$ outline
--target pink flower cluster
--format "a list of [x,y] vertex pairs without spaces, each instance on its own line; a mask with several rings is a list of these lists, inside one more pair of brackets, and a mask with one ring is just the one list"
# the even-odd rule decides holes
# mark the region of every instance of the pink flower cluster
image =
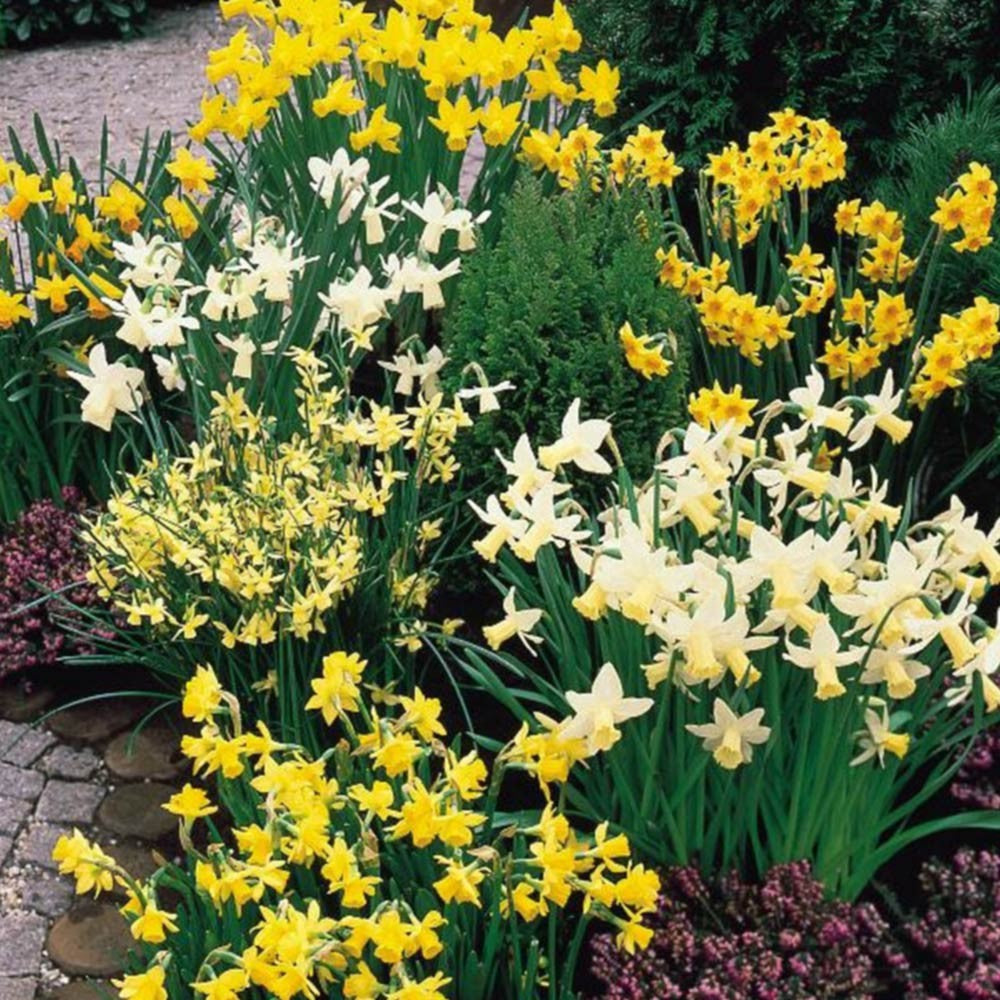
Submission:
[[930,861],[921,869],[920,884],[928,899],[921,916],[907,923],[905,932],[913,952],[913,966],[923,974],[926,996],[948,1000],[994,1000],[1000,996],[1000,852],[965,850],[958,851],[950,864]]
[[904,996],[911,978],[906,957],[874,905],[828,901],[806,862],[773,867],[761,885],[743,883],[734,873],[711,887],[691,868],[670,869],[665,875],[663,896],[657,916],[653,919],[654,937],[649,949],[629,958],[616,951],[609,936],[595,939],[592,970],[598,979],[607,984],[604,1000],[664,1000],[683,997],[692,1000],[806,1000],[814,997],[863,999],[881,995]]
[[[86,561],[78,534],[78,513],[84,509],[84,496],[73,487],[63,490],[63,508],[48,500],[35,502],[23,512],[15,524],[0,534],[0,678],[30,667],[52,665],[65,655],[93,652],[85,633],[94,634],[83,614],[70,608],[69,602],[83,609],[101,606],[101,602],[92,586],[85,583]],[[69,587],[61,596],[45,597]],[[77,629],[85,635],[73,634]]]
[[919,881],[924,897],[918,914],[898,919],[894,931],[873,904],[827,901],[805,862],[774,867],[760,885],[746,884],[733,874],[709,886],[693,868],[667,870],[650,948],[629,957],[616,949],[609,934],[595,938],[591,971],[606,987],[599,995],[604,1000],[810,1000],[821,997],[857,1000],[996,1000],[1000,997],[1000,852],[960,850],[950,862],[930,861],[921,868]]
[[953,797],[971,809],[1000,809],[1000,727],[993,726],[980,734],[962,765],[951,788]]

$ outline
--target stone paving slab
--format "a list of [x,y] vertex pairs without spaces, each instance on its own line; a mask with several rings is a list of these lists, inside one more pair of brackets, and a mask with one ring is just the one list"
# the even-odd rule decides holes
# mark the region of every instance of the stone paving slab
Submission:
[[36,988],[34,978],[0,978],[0,1000],[33,1000]]
[[33,727],[27,724],[20,724],[0,719],[0,762],[23,767],[31,766],[43,753],[57,742],[55,736],[45,730]]
[[28,882],[22,898],[22,906],[49,918],[56,918],[68,909],[74,897],[73,883],[70,878],[56,874],[39,873]]
[[0,915],[0,979],[37,975],[40,966],[46,933],[46,919],[40,915],[32,913],[15,911]]
[[7,764],[0,763],[0,785],[6,797],[34,801],[41,792],[45,781],[44,776],[36,771]]
[[65,745],[58,745],[48,752],[37,765],[39,770],[51,777],[75,780],[85,780],[92,777],[100,765],[100,758],[91,750],[87,748],[77,750]]
[[32,803],[28,800],[17,799],[0,796],[0,834],[7,835],[15,834],[23,824],[30,814],[32,809]]
[[104,788],[94,784],[52,779],[45,786],[36,806],[35,816],[38,820],[85,826],[92,824],[95,813],[105,794]]
[[40,823],[35,823],[24,829],[18,838],[15,850],[15,858],[19,864],[33,864],[54,871],[58,866],[51,858],[52,849],[60,836],[70,832],[69,828]]
[[89,900],[77,903],[70,912],[60,917],[51,928],[47,941],[47,950],[54,962],[68,974],[92,977],[105,977],[121,973],[128,952],[135,944],[129,932],[127,922],[114,904]]

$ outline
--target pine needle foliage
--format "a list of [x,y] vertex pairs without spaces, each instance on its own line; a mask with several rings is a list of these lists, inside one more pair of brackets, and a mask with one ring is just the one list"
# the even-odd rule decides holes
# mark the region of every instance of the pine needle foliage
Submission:
[[950,98],[964,94],[967,78],[976,83],[995,78],[994,40],[1000,27],[1000,8],[991,0],[620,0],[575,0],[574,17],[589,46],[580,55],[585,63],[603,57],[620,66],[624,90],[618,105],[621,122],[650,109],[650,123],[666,129],[668,142],[686,166],[700,167],[706,154],[746,130],[776,108],[791,105],[813,117],[825,116],[842,129],[851,146],[851,177],[868,182],[892,159],[895,145],[913,119],[939,111]]
[[470,364],[478,364],[491,385],[508,378],[517,389],[502,396],[503,409],[476,422],[462,463],[475,479],[499,468],[493,456],[494,448],[508,456],[520,435],[529,430],[533,440],[555,440],[562,417],[574,398],[580,397],[582,416],[615,414],[615,438],[627,466],[649,472],[660,435],[678,423],[684,410],[687,346],[671,337],[664,354],[675,358],[668,377],[646,380],[627,365],[617,332],[627,319],[638,336],[680,329],[680,303],[673,291],[658,284],[655,254],[661,218],[645,191],[634,189],[596,194],[582,189],[547,198],[534,178],[520,181],[509,199],[496,246],[482,248],[469,258],[443,333],[452,389],[477,383]]

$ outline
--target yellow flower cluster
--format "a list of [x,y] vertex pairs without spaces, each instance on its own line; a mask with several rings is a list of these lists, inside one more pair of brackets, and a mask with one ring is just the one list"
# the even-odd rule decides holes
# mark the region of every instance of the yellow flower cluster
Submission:
[[945,232],[950,233],[960,229],[962,233],[961,237],[950,245],[958,252],[975,252],[992,243],[992,238],[988,235],[996,208],[997,186],[988,167],[972,161],[967,171],[960,176],[950,190],[936,199],[937,209],[930,219]]
[[[590,104],[598,117],[614,113],[620,75],[605,62],[581,69],[576,82],[564,79],[558,66],[562,55],[578,51],[582,41],[565,6],[557,0],[551,15],[534,17],[526,27],[513,27],[503,37],[491,30],[492,18],[475,11],[473,0],[403,0],[380,22],[359,3],[301,0],[295,4],[256,0],[222,0],[223,17],[250,16],[256,23],[255,37],[265,30],[267,45],[258,45],[244,27],[223,47],[210,53],[206,73],[211,84],[233,83],[233,95],[221,92],[202,98],[201,117],[190,132],[197,142],[218,131],[241,140],[265,127],[283,95],[288,94],[297,78],[313,76],[315,81],[328,81],[325,92],[311,102],[316,116],[338,115],[353,120],[349,143],[356,152],[374,145],[388,153],[400,153],[404,127],[392,118],[390,74],[404,74],[436,108],[426,120],[442,134],[448,150],[461,153],[478,130],[487,146],[504,146],[520,134],[531,105],[547,109],[551,100],[566,106],[578,100]],[[520,83],[524,99],[508,99],[512,80]]]
[[945,314],[940,318],[941,329],[920,350],[922,361],[910,389],[910,401],[922,409],[933,399],[950,389],[959,387],[963,381],[961,374],[970,362],[990,358],[1000,338],[1000,305],[989,302],[985,297],[977,296],[973,305],[955,316]]
[[774,348],[780,343],[793,337],[794,333],[790,328],[791,314],[783,314],[773,305],[761,304],[752,292],[741,293],[727,281],[731,264],[714,253],[708,266],[703,267],[683,259],[676,245],[668,251],[661,248],[656,252],[660,266],[660,282],[674,288],[686,298],[693,300],[707,339],[713,346],[733,346],[754,364],[761,364],[761,350]]
[[[30,320],[33,314],[25,301],[30,293],[38,303],[44,302],[53,314],[65,313],[70,307],[72,296],[81,295],[92,318],[103,319],[111,314],[103,298],[116,299],[123,293],[110,277],[106,264],[111,255],[111,236],[105,227],[115,222],[123,233],[133,232],[140,224],[139,214],[145,203],[141,195],[118,180],[112,182],[106,195],[90,199],[67,170],[53,176],[34,173],[0,159],[0,192],[6,192],[7,199],[0,207],[0,220],[5,218],[14,224],[46,231],[54,246],[54,252],[39,253],[34,287],[0,289],[0,329],[8,329],[22,319]],[[59,262],[63,256],[87,272],[85,280],[75,273],[65,273]]]
[[[268,645],[285,634],[304,640],[325,630],[324,615],[352,594],[380,542],[372,539],[376,526],[402,490],[453,479],[458,466],[451,449],[459,430],[472,424],[458,400],[445,406],[440,397],[420,402],[403,413],[363,400],[352,402],[334,385],[326,364],[311,352],[297,351],[293,357],[299,375],[298,410],[303,430],[284,437],[247,404],[243,388],[217,393],[205,441],[164,466],[150,459],[90,526],[90,578],[134,626],[144,622],[180,640],[203,640],[203,628],[216,629],[225,647]],[[396,610],[405,623],[424,610],[434,581],[420,566],[429,544],[439,533],[440,525],[428,521],[381,543],[391,564],[382,568]]]
[[[894,285],[892,291],[878,289],[876,295],[866,296],[860,285],[838,297],[833,336],[826,341],[820,360],[832,376],[846,382],[862,378],[880,366],[887,350],[913,338],[915,317],[903,290],[895,290],[914,273],[918,261],[904,253],[903,218],[878,200],[863,206],[859,198],[839,203],[834,216],[836,232],[859,239],[857,271],[860,278]],[[918,378],[911,386],[909,401],[923,409],[930,400],[963,383],[957,374],[971,361],[991,357],[996,341],[996,306],[979,296],[975,304],[958,316],[941,316],[941,331],[919,349],[924,359]],[[963,226],[964,238],[952,246],[958,251],[975,252],[992,241],[988,234],[996,198],[996,187],[987,168],[975,163],[960,177],[951,193],[937,198],[938,210],[930,217],[942,234]]]
[[[349,999],[440,1000],[451,980],[441,971],[428,974],[427,965],[444,952],[455,907],[487,905],[527,923],[567,906],[574,895],[580,896],[585,911],[616,923],[621,945],[631,951],[651,938],[640,918],[654,906],[660,885],[656,874],[630,861],[629,841],[601,824],[593,838],[581,838],[550,803],[536,824],[519,827],[517,841],[493,834],[488,815],[472,807],[479,802],[491,809],[500,774],[495,774],[487,803],[488,768],[474,751],[461,757],[445,747],[440,702],[415,690],[412,697],[392,698],[396,716],[383,718],[351,696],[338,702],[349,748],[313,760],[298,746],[277,743],[261,723],[255,732],[242,732],[238,705],[207,666],[193,677],[184,691],[183,713],[202,728],[181,743],[195,770],[220,771],[225,781],[242,781],[254,817],[232,828],[233,847],[213,837],[204,852],[194,848],[190,834],[194,821],[218,810],[203,790],[187,784],[165,807],[181,818],[183,843],[193,863],[192,893],[221,920],[254,914],[244,939],[232,939],[205,954],[195,982],[181,984],[214,1000],[231,1000],[256,987],[281,1000],[332,991]],[[147,996],[163,1000],[177,926],[175,915],[158,908],[156,893],[164,869],[138,884],[76,830],[58,841],[54,853],[62,872],[76,876],[78,892],[109,891],[116,883],[128,889],[124,912],[136,940],[158,947],[147,970],[118,982],[123,1000]],[[365,664],[355,655],[339,651],[330,658],[323,678],[312,681],[323,712],[330,703],[332,675],[339,671],[352,692]],[[429,852],[436,875],[430,887],[392,881],[395,854],[406,853],[408,871],[417,851]],[[323,886],[323,896],[299,895],[310,883]],[[500,769],[513,753],[513,744],[499,755]],[[200,947],[202,942],[184,941],[179,947]],[[170,877],[192,877],[174,868]]]
[[689,396],[688,411],[693,420],[702,427],[719,429],[729,423],[738,428],[750,427],[753,423],[752,412],[760,400],[743,397],[743,386],[737,385],[730,391],[724,391],[716,380],[711,388],[703,387]]
[[[85,186],[66,170],[54,175],[34,173],[0,159],[0,191],[7,189],[7,201],[0,206],[0,218],[45,234],[53,250],[38,253],[32,284],[22,289],[0,289],[0,329],[9,329],[21,319],[30,320],[33,314],[24,301],[29,294],[56,316],[69,312],[76,296],[83,300],[91,320],[102,320],[111,316],[110,302],[122,299],[123,291],[117,280],[118,267],[112,249],[113,238],[138,233],[144,225],[163,226],[162,220],[143,218],[148,203],[140,187],[134,187],[119,179],[112,180],[105,193],[91,197]],[[177,192],[166,195],[158,206],[181,238],[188,238],[199,228],[199,215],[193,197],[207,194],[217,172],[207,161],[181,147],[165,169],[178,183]],[[89,345],[77,348],[76,353],[83,358]],[[84,271],[84,276],[68,268],[67,262]],[[29,214],[32,210],[41,214],[36,218]]]
[[606,173],[619,184],[642,181],[651,188],[672,187],[674,179],[684,171],[677,165],[674,153],[668,150],[663,141],[664,130],[652,130],[643,124],[619,147],[604,151],[600,148],[604,135],[585,124],[576,127],[563,135],[557,130],[533,129],[522,139],[520,157],[535,170],[546,170],[555,174],[561,187],[572,188],[579,184],[583,177],[594,190],[601,188]]
[[764,218],[773,218],[784,193],[797,189],[804,193],[845,176],[846,145],[839,131],[823,119],[811,119],[787,108],[770,114],[772,125],[749,134],[746,147],[731,142],[721,153],[709,156],[709,164],[704,173],[713,181],[713,206],[719,228],[725,232],[733,225],[741,246],[756,238]]
[[662,354],[662,345],[655,343],[651,335],[635,335],[630,323],[626,321],[619,330],[619,338],[625,353],[626,360],[630,367],[648,380],[654,376],[663,377],[668,376],[673,363]]

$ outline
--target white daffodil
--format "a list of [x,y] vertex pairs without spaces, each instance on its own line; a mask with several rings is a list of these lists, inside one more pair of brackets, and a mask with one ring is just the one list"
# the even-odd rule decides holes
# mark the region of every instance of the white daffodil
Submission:
[[580,420],[581,399],[575,398],[571,404],[562,421],[560,438],[553,444],[539,448],[539,460],[546,469],[554,470],[563,464],[572,463],[584,471],[603,475],[611,472],[611,466],[598,452],[611,430],[609,421],[597,419]]
[[973,691],[977,677],[982,688],[985,707],[987,712],[993,712],[1000,708],[1000,686],[994,678],[1000,669],[1000,631],[995,628],[977,640],[974,656],[954,672],[954,677],[959,683],[950,688],[945,694],[946,701],[953,706],[965,701]]
[[789,393],[789,401],[800,408],[803,423],[813,428],[828,428],[841,435],[847,435],[851,428],[852,418],[850,411],[823,405],[822,400],[826,385],[822,375],[814,366],[806,377],[805,386],[794,389]]
[[133,287],[127,287],[120,301],[109,301],[109,307],[114,315],[121,320],[122,324],[115,333],[116,338],[142,352],[151,347],[150,331],[155,321],[151,307],[144,301],[139,299]]
[[512,551],[522,561],[533,562],[540,547],[550,543],[560,547],[567,542],[579,541],[590,536],[588,531],[578,529],[582,518],[579,513],[561,514],[556,511],[555,505],[557,493],[551,484],[538,490],[528,499],[524,498],[517,500],[514,508],[530,525],[518,539],[512,542]]
[[374,245],[381,244],[385,238],[385,231],[384,220],[391,222],[396,222],[400,216],[390,211],[395,205],[400,203],[400,195],[395,192],[379,204],[378,196],[382,188],[390,181],[386,176],[378,181],[369,188],[362,212],[362,221],[365,227],[365,237],[367,245]]
[[234,378],[247,379],[252,376],[253,367],[252,360],[257,351],[257,346],[247,333],[240,333],[236,338],[230,338],[220,333],[216,333],[215,338],[218,343],[235,354],[232,373]]
[[976,654],[975,646],[965,629],[977,608],[970,603],[970,591],[965,591],[952,611],[931,616],[924,615],[925,608],[923,604],[912,604],[906,609],[909,613],[903,613],[903,625],[910,637],[928,643],[939,637],[947,648],[952,658],[954,669],[958,669],[973,658]]
[[158,233],[147,242],[141,233],[137,231],[132,234],[132,242],[114,241],[113,248],[115,258],[127,266],[120,273],[121,280],[143,289],[159,285],[173,286],[177,284],[176,278],[185,255],[180,244],[167,242]]
[[[745,608],[737,607],[730,616],[726,614],[725,593],[715,592],[698,604],[693,613],[688,610],[670,610],[664,618],[652,620],[650,628],[665,641],[669,649],[677,649],[681,654],[678,670],[684,683],[695,684],[708,679],[711,687],[720,682],[728,669],[740,683],[746,675],[748,684],[754,684],[760,675],[750,662],[748,652],[767,648],[777,642],[777,638],[749,636],[750,624]],[[661,662],[646,671],[647,681],[652,689],[667,678]]]
[[865,652],[864,647],[852,647],[842,650],[839,639],[828,618],[824,618],[812,631],[808,647],[797,646],[786,636],[785,659],[798,667],[812,671],[816,685],[815,697],[819,700],[827,700],[845,694],[846,690],[838,675],[838,669],[859,662]]
[[529,526],[527,521],[510,518],[495,495],[491,495],[487,497],[485,510],[472,501],[468,501],[469,505],[476,514],[490,529],[486,536],[473,542],[473,548],[485,561],[494,563],[502,546],[519,537]]
[[100,343],[92,348],[88,357],[88,366],[91,373],[87,375],[71,371],[68,376],[77,382],[88,392],[81,405],[81,416],[84,421],[95,425],[106,431],[110,431],[113,420],[118,411],[134,415],[141,401],[139,389],[144,379],[143,372],[120,363],[108,363],[104,345]]
[[425,224],[419,243],[420,248],[426,253],[435,254],[439,252],[441,238],[449,228],[451,204],[446,204],[438,191],[428,194],[422,206],[411,200],[403,203],[405,208]]
[[847,437],[852,443],[850,451],[858,450],[869,441],[876,428],[882,431],[895,443],[899,443],[907,437],[912,427],[912,421],[905,420],[895,414],[902,404],[903,391],[894,394],[894,378],[891,368],[887,372],[883,385],[878,394],[869,394],[862,397],[865,412]]
[[589,693],[566,691],[566,699],[574,713],[561,727],[560,734],[563,739],[586,739],[588,756],[610,749],[620,738],[619,724],[643,715],[653,707],[654,701],[649,698],[625,697],[621,680],[613,664],[609,662],[603,664]]
[[348,281],[338,280],[331,284],[325,295],[321,293],[319,297],[329,312],[338,318],[342,327],[350,333],[364,331],[389,315],[387,305],[396,298],[389,289],[380,288],[374,284],[372,275],[367,267],[362,266]]
[[389,286],[397,295],[402,292],[421,294],[423,310],[443,309],[445,302],[441,286],[446,280],[458,274],[461,269],[461,261],[457,258],[440,268],[415,256],[408,256],[401,261],[391,256],[387,262],[387,273],[389,277]]
[[395,389],[396,393],[405,396],[411,395],[418,381],[425,398],[432,398],[437,392],[437,375],[447,362],[447,358],[436,344],[428,350],[423,361],[418,361],[411,351],[397,355],[389,362],[380,361],[379,365],[386,370],[399,376]]
[[531,630],[537,625],[543,614],[542,609],[516,609],[516,589],[512,586],[505,596],[502,607],[505,615],[500,622],[483,628],[483,634],[492,650],[497,650],[507,641],[516,635],[531,655],[536,656],[533,645],[543,642],[542,637],[531,634]]
[[461,399],[477,400],[480,414],[499,410],[501,406],[498,396],[502,393],[514,390],[516,386],[508,380],[504,380],[494,385],[484,385],[461,389],[456,394]]
[[295,256],[295,252],[302,241],[291,239],[283,247],[268,241],[257,242],[253,247],[247,267],[255,273],[264,290],[264,297],[267,301],[278,302],[288,302],[291,298],[291,280],[294,275],[300,274],[308,264],[315,261],[316,257],[308,258],[302,255]]
[[150,346],[171,348],[183,345],[186,340],[185,330],[196,330],[200,327],[196,317],[186,315],[187,301],[185,294],[176,306],[162,305],[154,306],[150,313],[150,321],[147,331]]
[[867,708],[864,713],[865,729],[853,733],[862,751],[850,761],[850,766],[857,766],[877,757],[880,765],[884,767],[886,752],[890,753],[901,759],[906,755],[910,742],[910,735],[893,732],[890,727],[890,721],[887,708],[884,703],[877,699],[872,699],[870,703],[877,707],[881,706],[881,713],[874,708]]
[[703,747],[713,753],[713,757],[719,765],[728,770],[733,770],[752,760],[753,746],[765,743],[770,736],[771,728],[761,725],[765,712],[764,708],[758,708],[738,717],[721,698],[716,698],[713,704],[713,722],[704,724],[687,724],[685,729],[703,740]]
[[[352,163],[345,148],[339,148],[328,162],[319,157],[312,157],[308,160],[307,165],[311,180],[311,188],[324,203],[327,208],[331,208],[334,195],[339,184],[343,203],[366,183],[370,165],[367,158],[360,157]],[[348,210],[345,216],[338,218],[342,224],[350,215],[352,210]]]
[[[540,467],[527,435],[522,434],[516,443],[510,459],[505,458],[499,451],[495,452],[508,477],[513,480],[501,496],[501,500],[509,506],[513,506],[517,499],[530,497],[536,490],[554,483],[554,472]],[[557,484],[555,488],[560,493],[572,488],[567,484]]]
[[898,701],[909,697],[916,691],[916,681],[929,675],[931,671],[930,666],[909,657],[923,648],[925,644],[921,642],[910,646],[894,643],[886,647],[876,646],[872,648],[866,660],[860,679],[863,684],[874,684],[885,683],[890,697]]
[[175,355],[167,357],[153,354],[152,358],[158,374],[164,387],[167,391],[176,391],[183,392],[186,387],[186,382],[180,369],[179,364]]
[[601,557],[596,560],[592,576],[605,595],[610,606],[620,611],[626,618],[647,626],[653,617],[660,614],[668,604],[676,600],[690,581],[690,568],[669,565],[671,554],[667,547],[651,545],[639,527],[630,521],[623,521],[616,534],[601,544]]

